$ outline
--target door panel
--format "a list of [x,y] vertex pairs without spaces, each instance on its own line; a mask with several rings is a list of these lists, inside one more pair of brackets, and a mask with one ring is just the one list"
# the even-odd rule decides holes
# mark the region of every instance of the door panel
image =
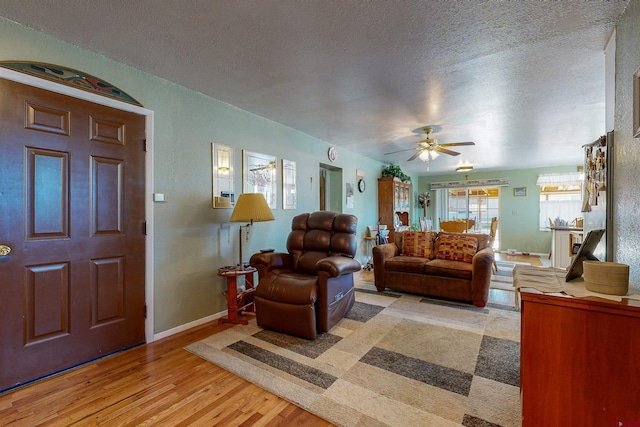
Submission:
[[68,181],[69,173],[69,153],[27,147],[25,155],[26,161],[25,169],[26,203],[26,240],[36,240],[54,238],[69,238],[69,185]]
[[113,257],[111,258],[91,260],[91,299],[92,303],[91,307],[92,317],[91,327],[97,327],[102,326],[116,322],[126,320],[124,310],[125,305],[124,284],[124,257]]
[[69,263],[58,263],[47,265],[34,265],[26,268],[25,287],[25,346],[29,346],[37,343],[62,337],[70,334],[69,319]]
[[118,235],[122,234],[123,217],[123,181],[124,165],[121,160],[96,157],[91,157],[91,198],[92,236],[103,235]]
[[11,254],[0,258],[0,391],[144,341],[144,148],[145,122],[142,116],[16,83],[0,79],[0,171],[0,243],[12,247]]

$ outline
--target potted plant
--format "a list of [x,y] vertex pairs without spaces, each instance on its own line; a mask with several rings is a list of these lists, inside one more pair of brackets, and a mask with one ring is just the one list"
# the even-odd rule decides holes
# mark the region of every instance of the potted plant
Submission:
[[410,182],[410,177],[404,173],[402,171],[399,165],[391,164],[383,168],[381,176],[383,177],[390,177],[394,178],[395,177],[399,178],[403,182]]

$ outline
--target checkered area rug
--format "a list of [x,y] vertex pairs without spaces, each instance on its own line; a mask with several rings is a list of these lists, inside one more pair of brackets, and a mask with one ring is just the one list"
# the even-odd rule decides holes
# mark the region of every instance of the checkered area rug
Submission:
[[[498,265],[498,270],[492,274],[496,276],[513,277],[512,271],[516,264],[515,262],[497,261],[496,260],[497,267]],[[522,263],[520,264],[524,264],[526,263]]]
[[490,287],[493,289],[499,289],[509,291],[514,291],[513,284],[513,270],[516,264],[531,265],[527,263],[521,263],[502,261],[497,261],[498,270],[492,272],[491,282]]
[[356,305],[345,318],[328,333],[322,334],[316,340],[310,341],[258,328],[253,320],[246,326],[239,325],[187,346],[187,350],[339,426],[520,426],[519,375],[519,313],[510,307],[490,305],[484,308],[453,304],[397,292],[377,292],[369,283],[357,283]]

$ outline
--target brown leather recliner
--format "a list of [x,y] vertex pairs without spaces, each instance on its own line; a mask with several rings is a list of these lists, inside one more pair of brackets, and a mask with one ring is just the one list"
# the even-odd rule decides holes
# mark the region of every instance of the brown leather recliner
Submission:
[[355,302],[353,273],[361,269],[360,263],[354,259],[357,247],[356,233],[357,219],[354,215],[342,214],[324,211],[296,215],[292,221],[292,230],[287,239],[287,253],[258,253],[251,257],[250,264],[258,270],[259,282],[254,295],[257,323],[261,327],[309,339],[315,339],[318,332],[327,332],[346,315]]

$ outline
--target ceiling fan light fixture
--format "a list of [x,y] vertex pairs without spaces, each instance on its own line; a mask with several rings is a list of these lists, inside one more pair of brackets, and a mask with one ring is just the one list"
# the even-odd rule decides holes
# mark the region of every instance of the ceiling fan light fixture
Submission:
[[423,150],[419,155],[418,157],[424,162],[428,162],[437,158],[440,154],[435,151],[429,150]]
[[441,154],[446,154],[452,156],[457,156],[461,153],[449,149],[449,147],[475,145],[475,143],[470,141],[464,142],[443,143],[443,144],[438,143],[437,139],[431,137],[432,127],[422,128],[427,137],[417,142],[417,147],[411,148],[385,153],[385,155],[389,155],[401,152],[418,150],[406,161],[412,161],[418,158],[424,162],[428,162],[437,158]]
[[466,172],[474,170],[472,165],[463,165],[456,168],[456,172]]

